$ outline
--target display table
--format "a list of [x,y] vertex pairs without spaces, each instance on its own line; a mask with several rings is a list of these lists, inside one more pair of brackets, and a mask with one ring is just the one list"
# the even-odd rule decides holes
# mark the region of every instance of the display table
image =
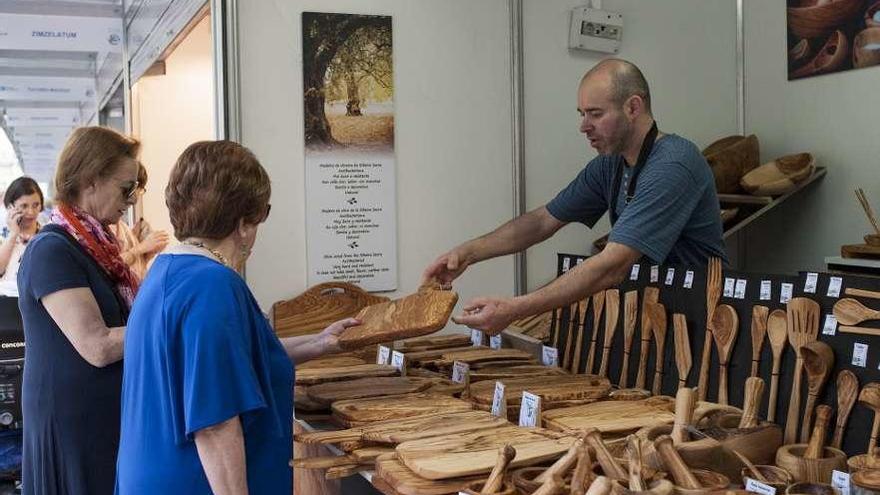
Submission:
[[880,277],[880,260],[876,260],[857,258],[844,258],[840,256],[825,257],[825,261],[828,271],[833,273],[846,274],[875,277]]
[[[294,494],[325,495],[374,495],[378,494],[395,495],[393,491],[380,490],[372,485],[373,471],[361,471],[358,476],[352,476],[339,480],[325,480],[323,470],[294,469]],[[294,442],[294,458],[302,458],[333,455],[344,455],[342,451],[331,445],[324,446],[308,445]],[[319,422],[309,422],[302,420],[294,419],[294,432],[298,433],[326,429],[329,425]]]

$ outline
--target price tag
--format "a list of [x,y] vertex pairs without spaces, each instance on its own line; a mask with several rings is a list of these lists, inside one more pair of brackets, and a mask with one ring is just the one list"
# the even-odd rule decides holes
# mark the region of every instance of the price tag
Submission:
[[538,417],[540,410],[540,397],[527,391],[523,391],[519,421],[519,427],[534,427],[538,426],[539,419]]
[[388,364],[391,352],[390,348],[386,346],[380,345],[377,349],[377,355],[376,364]]
[[567,257],[565,257],[564,259],[563,257],[562,267],[562,271],[563,273],[567,272],[570,268],[571,264],[571,259]]
[[630,280],[635,281],[637,281],[639,276],[640,268],[640,264],[633,264],[632,267],[630,275]]
[[768,280],[761,280],[759,299],[763,301],[767,301],[771,300],[772,281]]
[[723,296],[728,298],[733,297],[735,288],[735,279],[727,277],[724,281]]
[[482,346],[483,340],[483,336],[482,332],[478,330],[472,329],[471,332],[471,341],[473,346]]
[[857,342],[853,344],[853,348],[852,365],[862,367],[867,367],[867,360],[868,346],[869,345]]
[[818,273],[811,272],[807,274],[804,289],[804,293],[816,293],[817,287],[818,277]]
[[827,297],[834,297],[836,298],[840,296],[841,289],[842,285],[842,277],[833,276],[829,278],[829,286],[827,292]]
[[496,381],[495,386],[493,397],[493,401],[491,410],[491,414],[496,417],[501,416],[501,410],[502,402],[505,397],[505,385],[500,381]]
[[548,366],[558,366],[558,349],[554,347],[548,346],[543,346],[542,351],[542,359],[543,365]]
[[469,364],[465,362],[455,360],[453,365],[452,380],[455,383],[464,383],[469,372]]
[[665,285],[669,286],[673,284],[675,273],[675,268],[671,267],[667,269],[667,271],[665,281]]
[[782,283],[780,293],[780,303],[786,304],[792,299],[793,289],[793,284],[789,283]]
[[659,281],[659,266],[653,264],[650,268],[650,281],[651,283],[655,283]]
[[836,470],[832,471],[831,485],[839,491],[841,495],[850,495],[850,474],[848,473]]
[[576,261],[576,265],[579,265],[585,261],[585,258],[581,258]]
[[734,298],[739,299],[744,299],[745,297],[747,282],[747,280],[743,279],[737,279],[735,285]]
[[396,368],[400,370],[402,375],[405,371],[404,367],[405,361],[405,357],[403,353],[399,351],[393,351],[391,357],[391,365]]
[[687,270],[685,274],[684,282],[683,283],[683,287],[687,289],[691,289],[693,285],[694,274],[693,270]]
[[491,336],[489,340],[490,348],[495,349],[501,349],[502,345],[502,338],[501,334],[499,334]]
[[763,495],[775,495],[777,490],[773,487],[766,484],[750,478],[746,478],[745,489],[746,491]]
[[832,314],[827,314],[825,318],[822,333],[824,335],[832,335],[832,336],[836,334],[837,324],[838,323],[835,316]]

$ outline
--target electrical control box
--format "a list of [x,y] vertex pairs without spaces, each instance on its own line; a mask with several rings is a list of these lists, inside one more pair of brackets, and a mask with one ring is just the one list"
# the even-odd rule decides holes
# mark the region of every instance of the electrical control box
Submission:
[[579,7],[572,10],[569,41],[569,48],[574,49],[594,51],[609,53],[618,53],[622,39],[623,19],[622,14],[585,7]]

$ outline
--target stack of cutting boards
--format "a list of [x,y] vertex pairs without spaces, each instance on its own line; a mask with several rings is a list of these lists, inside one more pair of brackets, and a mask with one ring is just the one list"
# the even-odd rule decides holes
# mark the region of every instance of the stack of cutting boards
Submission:
[[[523,392],[527,391],[541,397],[541,406],[543,411],[559,408],[590,403],[607,397],[611,389],[611,384],[607,378],[591,375],[570,375],[564,374],[553,376],[535,376],[503,380],[507,402],[508,416],[511,421],[518,421],[520,406]],[[484,381],[476,383],[472,383],[470,389],[470,397],[478,409],[485,410],[490,410],[493,402],[495,385],[494,381]]]
[[438,359],[425,359],[421,361],[424,366],[437,369],[444,373],[450,373],[455,361],[467,363],[471,369],[477,369],[483,366],[493,366],[531,364],[536,364],[533,354],[521,350],[506,348],[496,349],[485,347],[470,347],[444,351]]

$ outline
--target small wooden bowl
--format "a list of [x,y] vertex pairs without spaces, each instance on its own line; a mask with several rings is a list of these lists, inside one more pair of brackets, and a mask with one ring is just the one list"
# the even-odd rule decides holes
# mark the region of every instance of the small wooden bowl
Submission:
[[[788,486],[794,482],[792,475],[784,469],[773,465],[756,465],[755,468],[768,480],[766,484],[775,488],[777,493],[783,493]],[[751,471],[747,468],[742,468],[742,474],[743,484],[746,484],[746,478],[753,478]]]
[[874,469],[865,469],[852,474],[850,481],[850,492],[854,495],[875,495],[880,492],[880,470]]
[[803,482],[790,485],[785,492],[786,495],[840,495],[836,489],[830,485],[825,483],[814,483]]
[[788,4],[795,4],[787,8],[788,25],[791,32],[802,38],[816,38],[825,35],[834,28],[859,15],[863,0],[837,0],[825,2],[820,2],[816,0],[799,0]]
[[876,26],[867,28],[857,33],[853,40],[852,58],[854,67],[859,68],[873,66],[880,64],[880,26]]
[[[539,488],[542,485],[533,481],[539,475],[546,471],[547,467],[526,467],[515,470],[511,473],[511,481],[515,488],[521,493],[526,494],[530,494]],[[570,491],[570,487],[572,472],[571,470],[564,478],[565,485],[564,490],[566,493]]]
[[785,469],[790,473],[796,482],[827,483],[831,482],[831,475],[833,470],[845,471],[847,464],[846,454],[841,450],[830,447],[825,447],[821,459],[806,459],[802,457],[808,444],[791,444],[780,447],[776,454],[776,465]]
[[698,489],[691,489],[683,488],[679,486],[675,485],[675,494],[680,495],[702,495],[720,490],[726,490],[730,483],[730,479],[722,474],[707,470],[699,469],[692,469],[691,471],[702,487]]
[[[467,486],[463,493],[470,495],[480,495],[482,488],[486,481],[474,481]],[[494,492],[498,495],[517,495],[517,490],[513,483],[507,480],[505,480],[500,491]]]

